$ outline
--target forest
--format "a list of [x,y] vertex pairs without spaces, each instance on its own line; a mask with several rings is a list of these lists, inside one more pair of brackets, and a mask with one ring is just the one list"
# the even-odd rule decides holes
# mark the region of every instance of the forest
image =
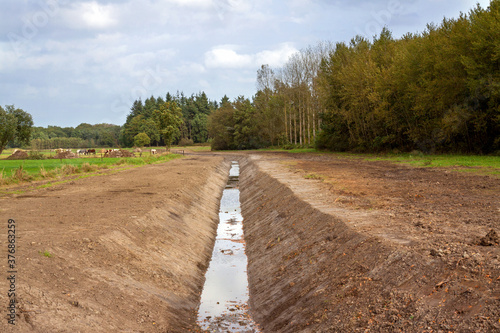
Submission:
[[[108,124],[98,124],[94,125],[83,123],[74,128],[54,126],[42,127],[31,127],[31,142],[22,142],[18,140],[11,140],[7,147],[30,147],[36,150],[44,149],[67,148],[112,147],[130,147],[139,145],[164,146],[168,143],[188,145],[196,143],[205,143],[209,141],[208,128],[208,117],[218,106],[217,102],[210,101],[204,92],[187,97],[182,93],[178,93],[174,96],[169,93],[166,94],[165,98],[152,96],[143,102],[140,98],[134,102],[123,126]],[[137,134],[141,135],[136,139]]]
[[439,26],[429,24],[423,33],[409,33],[396,40],[386,27],[372,42],[358,35],[348,43],[321,43],[294,54],[282,68],[273,68],[263,64],[257,75],[258,91],[251,102],[241,97],[228,104],[224,104],[209,118],[209,127],[215,149],[240,149],[264,147],[271,145],[293,145],[308,146],[337,151],[390,151],[455,152],[485,154],[499,152],[500,145],[500,0],[493,0],[488,8],[477,7],[456,19],[444,19]]
[[[256,74],[257,93],[249,99],[241,96],[231,101],[226,96],[219,102],[210,100],[204,92],[187,97],[181,93],[135,100],[123,126],[107,124],[92,125],[84,123],[75,128],[51,126],[32,128],[31,144],[35,149],[100,147],[149,145],[156,146],[175,144],[184,145],[210,143],[213,150],[252,149],[270,147],[312,147],[334,151],[375,152],[405,152],[417,150],[426,153],[500,154],[500,0],[492,0],[488,9],[478,5],[468,13],[454,19],[445,18],[439,25],[429,24],[422,33],[408,33],[397,40],[386,27],[372,41],[356,35],[349,43],[322,42],[293,54],[281,68],[274,68],[263,64]],[[22,141],[12,140],[9,146],[20,146]]]
[[179,109],[177,115],[172,114],[171,123],[175,125],[175,130],[172,137],[172,143],[176,144],[187,145],[198,143],[205,143],[209,141],[208,128],[208,116],[216,110],[218,106],[217,102],[209,100],[207,96],[204,91],[186,98],[183,93],[177,93],[175,96],[169,93],[166,94],[165,98],[152,96],[143,102],[139,99],[134,102],[121,132],[120,141],[123,145],[129,147],[134,145],[134,138],[141,133],[145,133],[153,146],[166,144],[162,137],[156,111],[160,109],[166,103],[170,103]]

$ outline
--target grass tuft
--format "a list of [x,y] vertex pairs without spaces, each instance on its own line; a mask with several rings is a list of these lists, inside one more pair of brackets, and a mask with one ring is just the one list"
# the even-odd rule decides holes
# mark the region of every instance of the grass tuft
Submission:
[[98,166],[96,165],[92,165],[88,163],[83,163],[81,166],[81,171],[86,173],[87,172],[92,172],[97,170],[98,168]]
[[39,252],[40,254],[48,258],[51,258],[53,255],[48,251],[46,250],[42,252],[40,250]]

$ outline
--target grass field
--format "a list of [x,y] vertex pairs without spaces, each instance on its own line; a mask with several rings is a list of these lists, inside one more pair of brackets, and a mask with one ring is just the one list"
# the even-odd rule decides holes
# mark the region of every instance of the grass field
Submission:
[[0,184],[9,184],[32,180],[56,178],[64,175],[93,172],[102,169],[108,169],[126,166],[138,166],[148,164],[167,162],[173,159],[181,157],[181,155],[174,154],[164,155],[144,155],[143,157],[125,158],[111,158],[89,157],[69,159],[19,160],[6,160],[2,153],[2,159],[0,159]]

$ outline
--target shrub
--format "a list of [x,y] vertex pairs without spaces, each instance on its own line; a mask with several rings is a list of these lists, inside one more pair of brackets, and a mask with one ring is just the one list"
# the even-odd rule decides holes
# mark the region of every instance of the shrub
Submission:
[[180,146],[190,146],[194,145],[194,141],[191,139],[185,138],[181,138],[178,144]]
[[96,165],[92,165],[86,162],[81,165],[81,171],[84,172],[91,172],[97,170],[97,166]]
[[29,159],[34,160],[42,160],[46,159],[46,156],[40,152],[39,151],[31,150],[29,153]]
[[24,169],[23,165],[22,166],[21,164],[19,168],[15,170],[13,177],[13,178],[18,180],[21,181],[26,181],[31,179],[32,178]]
[[73,165],[67,164],[65,164],[61,166],[61,173],[67,175],[69,175],[74,174],[79,172],[79,168]]

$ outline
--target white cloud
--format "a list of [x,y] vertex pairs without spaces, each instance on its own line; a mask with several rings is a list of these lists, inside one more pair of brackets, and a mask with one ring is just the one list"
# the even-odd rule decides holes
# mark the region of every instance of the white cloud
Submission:
[[278,67],[282,65],[287,61],[290,56],[299,51],[290,43],[282,43],[277,49],[273,50],[267,50],[257,53],[256,58],[256,64],[259,65],[266,64],[272,67]]
[[276,49],[262,51],[255,54],[240,54],[234,49],[238,49],[238,46],[226,45],[218,46],[205,53],[205,65],[209,68],[222,68],[231,69],[255,67],[266,63],[272,67],[276,67],[284,64],[290,56],[298,51],[291,43],[284,43],[279,45]]
[[210,0],[163,0],[168,4],[174,4],[179,6],[197,8],[197,9],[204,8],[209,8],[213,6],[214,5],[214,1]]
[[94,0],[90,2],[80,2],[75,4],[70,8],[63,11],[63,16],[68,26],[76,28],[105,29],[117,25],[118,21],[114,15],[117,11],[117,8],[111,4],[106,5],[104,4],[100,4]]
[[218,46],[209,51],[205,55],[205,65],[210,68],[242,68],[246,67],[251,66],[253,62],[253,58],[251,55],[239,54],[234,50],[233,51],[232,46]]

